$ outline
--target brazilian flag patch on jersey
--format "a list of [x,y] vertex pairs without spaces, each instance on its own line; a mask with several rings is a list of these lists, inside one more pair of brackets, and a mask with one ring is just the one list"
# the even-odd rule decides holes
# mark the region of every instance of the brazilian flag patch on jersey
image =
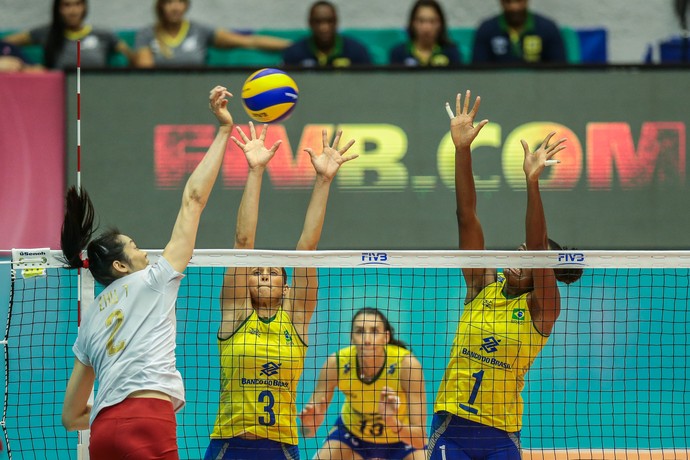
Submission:
[[521,322],[525,320],[525,309],[523,308],[518,307],[513,309],[512,316],[512,320],[516,321]]

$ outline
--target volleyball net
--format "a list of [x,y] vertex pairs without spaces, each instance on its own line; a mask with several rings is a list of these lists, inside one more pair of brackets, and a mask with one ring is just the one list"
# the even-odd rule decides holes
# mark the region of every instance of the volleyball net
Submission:
[[[318,267],[318,305],[310,323],[307,355],[295,398],[299,411],[310,398],[318,375],[328,356],[351,345],[350,327],[354,313],[366,306],[382,310],[394,328],[396,339],[406,342],[423,367],[427,402],[427,425],[431,423],[433,404],[446,369],[466,293],[461,268],[583,267],[583,278],[571,285],[560,284],[561,313],[550,339],[527,374],[523,392],[524,412],[521,440],[525,459],[688,459],[690,451],[690,345],[689,335],[690,252],[544,251],[421,252],[405,251],[201,251],[196,251],[182,281],[177,306],[177,364],[186,385],[187,404],[177,416],[180,458],[202,459],[218,411],[220,379],[217,333],[220,322],[219,298],[226,266],[285,266],[291,281],[293,267]],[[55,251],[16,251],[9,288],[9,305],[4,341],[6,378],[2,426],[10,458],[78,458],[78,434],[66,432],[61,424],[62,400],[74,359],[71,349],[78,331],[80,291],[84,308],[99,291],[85,270],[79,283],[77,272],[64,269]],[[345,397],[337,390],[323,424],[313,438],[299,440],[301,459],[313,458],[337,418]],[[153,263],[161,252],[151,251],[148,256]],[[519,311],[509,320],[520,321]]]

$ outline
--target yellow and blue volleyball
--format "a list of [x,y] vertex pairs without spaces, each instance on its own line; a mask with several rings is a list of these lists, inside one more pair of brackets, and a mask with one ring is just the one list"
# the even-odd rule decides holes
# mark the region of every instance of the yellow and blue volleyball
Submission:
[[260,123],[270,123],[285,120],[294,109],[298,99],[298,88],[294,80],[283,71],[271,68],[266,68],[258,71],[249,76],[242,87],[242,99],[243,105],[250,118]]

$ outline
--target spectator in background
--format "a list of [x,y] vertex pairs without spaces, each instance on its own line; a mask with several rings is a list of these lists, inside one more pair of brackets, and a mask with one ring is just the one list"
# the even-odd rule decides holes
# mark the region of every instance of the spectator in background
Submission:
[[448,36],[445,15],[441,6],[436,0],[416,0],[411,10],[407,29],[410,41],[396,45],[390,52],[390,63],[396,65],[435,67],[442,67],[455,66],[461,64],[461,56],[458,49]]
[[53,4],[51,24],[7,36],[3,39],[8,43],[19,46],[39,44],[43,46],[45,67],[52,69],[72,69],[77,67],[77,42],[81,41],[81,67],[101,68],[107,66],[109,57],[118,52],[131,60],[132,55],[131,51],[124,41],[120,40],[113,32],[101,29],[96,29],[85,23],[88,10],[87,0],[54,0]]
[[559,28],[555,22],[549,19],[528,10],[528,0],[500,0],[504,13],[482,22],[476,32],[473,50],[473,63],[566,63],[565,47]]
[[281,51],[290,45],[291,41],[279,38],[252,34],[248,35],[231,32],[220,28],[216,29],[184,18],[189,9],[191,0],[156,0],[155,7],[157,23],[142,29],[137,33],[135,46],[136,50],[135,65],[142,68],[165,67],[205,66],[209,47],[226,48],[252,48],[270,51]]
[[337,14],[335,5],[328,1],[318,1],[312,4],[309,13],[309,24],[311,31],[311,35],[295,43],[284,51],[283,58],[284,65],[297,65],[305,67],[349,67],[353,65],[368,65],[372,63],[368,50],[364,45],[353,39],[337,33]]
[[38,71],[43,70],[41,66],[30,63],[20,48],[4,41],[0,40],[0,72]]

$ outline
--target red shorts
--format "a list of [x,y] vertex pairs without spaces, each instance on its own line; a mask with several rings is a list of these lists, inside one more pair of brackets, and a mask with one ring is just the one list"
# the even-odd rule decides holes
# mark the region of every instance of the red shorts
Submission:
[[101,460],[179,460],[176,434],[176,421],[172,403],[168,401],[152,398],[129,398],[118,404],[101,410],[91,426],[89,452],[90,458]]

